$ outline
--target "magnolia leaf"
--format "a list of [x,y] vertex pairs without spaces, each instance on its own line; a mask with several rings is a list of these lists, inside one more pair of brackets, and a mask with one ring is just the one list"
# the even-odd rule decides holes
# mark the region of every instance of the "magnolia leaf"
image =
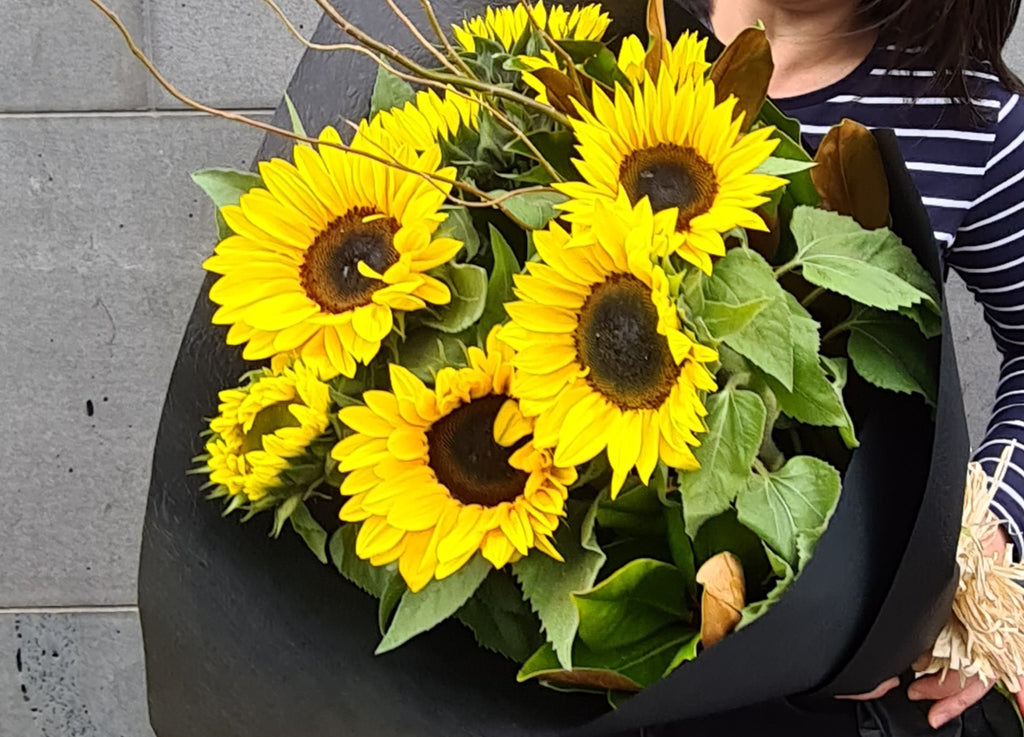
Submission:
[[600,652],[627,647],[656,633],[663,628],[682,622],[687,610],[685,599],[686,582],[682,573],[675,566],[655,560],[641,559],[632,561],[590,590],[572,595],[580,614],[578,637],[591,651]]
[[893,313],[857,306],[850,319],[849,355],[858,373],[868,381],[884,389],[901,393],[919,393],[932,406],[936,404],[938,389],[938,344],[926,339],[915,324],[906,318]]
[[700,529],[693,541],[693,548],[698,570],[701,565],[722,552],[730,552],[741,560],[748,591],[748,598],[755,598],[764,582],[771,578],[772,570],[764,550],[764,543],[758,535],[740,522],[735,508],[707,521]]
[[355,524],[345,524],[336,531],[330,539],[329,546],[330,557],[338,571],[348,580],[367,593],[379,599],[383,597],[393,578],[399,575],[394,565],[382,567],[372,566],[369,562],[358,557],[355,551],[359,526]]
[[192,180],[209,196],[216,208],[216,219],[218,227],[218,236],[221,241],[233,234],[227,225],[219,211],[222,207],[229,205],[237,205],[241,196],[254,188],[263,186],[262,178],[256,173],[219,168],[211,168],[195,172],[191,176]]
[[506,322],[507,316],[504,305],[515,298],[513,291],[513,276],[520,272],[520,266],[513,250],[499,230],[491,224],[490,229],[491,249],[494,261],[488,287],[485,307],[478,326],[478,340],[482,344],[493,327]]
[[831,128],[819,145],[815,160],[818,165],[811,173],[812,179],[822,198],[822,206],[827,210],[851,217],[868,230],[886,227],[890,221],[890,203],[888,181],[876,139],[865,126],[845,118],[840,124]]
[[767,300],[768,304],[758,313],[758,319],[749,323],[741,329],[724,337],[725,344],[775,378],[787,389],[793,388],[794,359],[792,345],[793,340],[785,292],[777,282],[771,266],[758,254],[748,249],[733,249],[716,264],[712,277],[705,282],[705,295],[708,300],[736,306],[746,305],[753,300]]
[[797,537],[799,533],[823,528],[831,517],[839,498],[841,487],[840,473],[826,462],[807,456],[798,456],[790,459],[779,472],[754,475],[740,491],[736,506],[740,522],[755,532],[777,553],[796,570],[799,564]]
[[930,309],[939,310],[934,295],[914,284],[911,279],[930,282],[930,278],[907,247],[891,231],[883,229],[868,231],[861,228],[852,218],[823,210],[802,206],[795,209],[791,225],[791,231],[797,243],[798,253],[793,263],[801,266],[804,278],[811,283],[841,294],[866,305],[892,311],[926,302]]
[[381,66],[378,71],[371,98],[371,119],[379,112],[403,107],[407,103],[415,101],[415,92],[410,84]]
[[694,629],[683,624],[677,624],[661,629],[653,635],[621,648],[593,651],[580,641],[576,642],[572,652],[573,670],[563,669],[550,644],[546,644],[531,657],[518,673],[520,683],[533,678],[556,685],[606,691],[636,692],[660,680],[676,661],[678,653],[685,648],[693,647]]
[[436,309],[436,315],[425,314],[421,319],[423,324],[449,334],[458,334],[471,327],[479,320],[485,309],[488,283],[488,276],[486,270],[473,264],[463,264],[451,263],[433,273],[447,283],[451,291],[451,300],[449,304]]
[[585,109],[589,108],[586,95],[569,76],[556,68],[546,67],[530,72],[545,88],[550,104],[557,110],[567,115],[578,117],[579,113],[575,103],[579,103]]
[[701,604],[701,644],[706,648],[718,643],[734,630],[741,620],[741,610],[745,607],[746,591],[744,575],[740,560],[730,552],[726,551],[719,554],[705,562],[697,573],[696,580],[703,588]]
[[409,370],[420,379],[429,384],[433,383],[437,372],[445,367],[452,366],[458,367],[466,364],[466,345],[454,335],[430,328],[423,327],[410,332],[404,341],[398,344],[399,363]]
[[480,646],[503,655],[517,663],[523,664],[544,642],[539,621],[523,598],[522,592],[512,576],[505,571],[493,571],[472,597],[457,613],[458,619],[472,630]]
[[772,303],[772,299],[761,299],[738,304],[732,304],[725,302],[705,301],[700,316],[703,320],[711,336],[718,341],[742,331]]
[[734,116],[743,115],[743,131],[749,130],[754,123],[767,97],[768,89],[774,68],[770,46],[763,28],[750,27],[743,30],[725,50],[713,66],[710,75],[716,90],[716,102],[720,104],[726,101],[730,95],[735,96],[738,100]]
[[310,549],[323,564],[327,564],[328,560],[326,548],[328,536],[326,531],[312,516],[304,503],[299,503],[289,517],[293,529],[306,543]]
[[687,534],[693,537],[705,521],[729,509],[736,497],[737,492],[750,475],[753,462],[761,446],[765,431],[766,408],[759,395],[751,391],[740,391],[727,388],[710,396],[707,402],[708,416],[705,420],[709,430],[702,438],[702,444],[693,451],[701,466],[698,470],[679,473],[679,488],[682,499]]
[[670,45],[664,4],[664,0],[648,0],[646,22],[649,41],[649,49],[645,59],[645,66],[646,70],[653,80],[657,81],[663,61],[668,61]]
[[536,551],[512,565],[512,569],[523,590],[525,597],[539,617],[548,640],[557,656],[557,660],[565,669],[572,668],[572,646],[579,624],[579,613],[572,598],[572,593],[589,590],[593,586],[606,559],[597,543],[594,528],[597,506],[596,502],[591,505],[572,504],[567,522],[555,533],[554,546],[565,559],[562,563]]
[[[534,191],[532,192],[522,192],[514,194],[503,202],[503,207],[525,225],[534,230],[543,230],[559,213],[555,207],[569,199],[560,193],[551,191]],[[489,192],[489,196],[496,198],[508,194],[502,190]]]
[[[293,133],[299,136],[308,137],[306,131],[296,108],[288,94],[285,94],[284,99],[289,115]],[[309,146],[310,144],[303,142],[299,144]]]
[[408,590],[402,597],[389,628],[375,652],[379,655],[395,649],[416,636],[433,628],[456,613],[473,595],[493,568],[489,562],[478,554],[461,569],[447,578],[432,581],[416,594]]
[[479,251],[480,241],[480,236],[466,207],[454,207],[445,210],[447,218],[438,228],[434,235],[434,239],[443,238],[451,238],[462,243],[465,254],[464,261],[472,261]]

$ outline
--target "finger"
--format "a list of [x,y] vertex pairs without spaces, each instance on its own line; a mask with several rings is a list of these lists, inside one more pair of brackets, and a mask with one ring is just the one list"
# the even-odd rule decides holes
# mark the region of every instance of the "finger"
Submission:
[[944,675],[937,674],[920,678],[910,685],[907,692],[910,701],[938,701],[960,692],[964,687],[957,672],[950,672]]
[[900,684],[899,678],[893,677],[884,682],[870,692],[863,694],[835,696],[839,700],[869,701],[874,700],[882,697],[895,688]]
[[1014,695],[1015,702],[1019,713],[1024,715],[1024,679],[1019,682],[1021,687],[1019,691]]
[[993,684],[986,684],[979,679],[971,679],[963,690],[936,703],[929,711],[928,720],[933,729],[938,729],[951,720],[960,716],[967,709],[975,704],[983,698],[991,688]]

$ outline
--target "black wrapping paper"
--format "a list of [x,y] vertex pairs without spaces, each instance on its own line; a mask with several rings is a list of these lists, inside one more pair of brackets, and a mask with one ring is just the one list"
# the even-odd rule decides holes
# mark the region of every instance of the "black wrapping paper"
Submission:
[[[159,737],[328,737],[479,737],[787,734],[856,735],[862,718],[853,705],[833,701],[833,694],[868,690],[908,666],[934,637],[945,619],[955,578],[954,555],[969,448],[948,320],[944,320],[940,398],[936,415],[915,398],[871,391],[865,396],[861,443],[847,472],[839,508],[812,561],[784,598],[759,621],[735,634],[610,714],[603,698],[555,693],[534,684],[515,684],[516,666],[478,648],[467,630],[451,622],[383,657],[372,655],[379,637],[375,602],[314,559],[294,534],[268,541],[265,525],[221,518],[219,505],[204,500],[201,477],[185,475],[201,448],[199,433],[217,404],[217,391],[232,385],[246,369],[236,349],[225,346],[223,330],[210,326],[209,279],[196,303],[175,366],[158,435],[143,540],[139,590],[152,724]],[[307,52],[288,90],[309,130],[365,115],[375,72],[371,62],[352,54]],[[940,272],[930,227],[891,136],[879,134],[892,179],[895,228],[938,279]],[[337,6],[365,30],[408,51],[416,47],[407,33],[378,3],[348,0]],[[619,0],[604,4],[617,20],[613,33],[643,32],[643,2]],[[447,21],[480,11],[487,4],[478,0],[434,1]],[[336,28],[325,18],[314,37],[323,44],[341,40]],[[259,158],[287,153],[290,143],[268,137]],[[673,10],[674,32],[693,19]],[[287,114],[278,110],[277,122],[287,126]]]

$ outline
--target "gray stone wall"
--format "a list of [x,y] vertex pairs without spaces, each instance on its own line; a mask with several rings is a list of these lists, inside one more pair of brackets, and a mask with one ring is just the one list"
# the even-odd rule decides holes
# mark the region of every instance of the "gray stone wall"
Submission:
[[[202,279],[201,258],[212,247],[211,209],[187,174],[204,166],[246,167],[262,136],[254,130],[193,114],[159,89],[128,51],[116,31],[87,0],[0,0],[0,413],[0,710],[0,737],[152,737],[146,715],[142,649],[136,609],[136,565],[152,445],[178,341]],[[187,94],[214,105],[267,117],[277,101],[302,51],[260,0],[107,0],[157,66]],[[951,292],[973,436],[981,436],[998,361],[973,301],[956,284]],[[280,3],[306,34],[319,18],[312,1],[284,0]],[[1024,68],[1024,36],[1010,51],[1017,68]]]

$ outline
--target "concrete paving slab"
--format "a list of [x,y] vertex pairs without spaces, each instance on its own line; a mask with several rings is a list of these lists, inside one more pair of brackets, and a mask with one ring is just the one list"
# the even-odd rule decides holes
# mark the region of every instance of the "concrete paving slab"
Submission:
[[262,136],[253,130],[203,117],[176,115],[160,117],[0,120],[0,160],[8,162],[0,174],[0,223],[5,257],[0,264],[0,406],[5,410],[0,432],[0,538],[0,607],[134,603],[137,559],[152,448],[165,390],[182,333],[203,276],[200,263],[215,241],[211,208],[187,174],[209,165],[245,167]]
[[[272,108],[278,105],[304,49],[300,42],[291,35],[268,6],[259,0],[148,0],[152,20],[153,56],[162,73],[181,90],[196,99],[223,107],[240,108]],[[283,0],[278,3],[294,24],[308,38],[315,28],[322,12],[315,3],[304,0]],[[154,104],[160,108],[176,108],[182,106],[164,91],[154,87]]]
[[152,737],[147,712],[141,634],[136,613],[90,613],[69,614],[0,614],[0,724],[0,737]]
[[[130,52],[115,27],[90,2],[54,0],[0,0],[0,71],[0,112],[81,111],[144,109],[148,104],[148,74]],[[148,43],[143,0],[107,0],[108,6],[120,16],[136,40],[145,48]]]

